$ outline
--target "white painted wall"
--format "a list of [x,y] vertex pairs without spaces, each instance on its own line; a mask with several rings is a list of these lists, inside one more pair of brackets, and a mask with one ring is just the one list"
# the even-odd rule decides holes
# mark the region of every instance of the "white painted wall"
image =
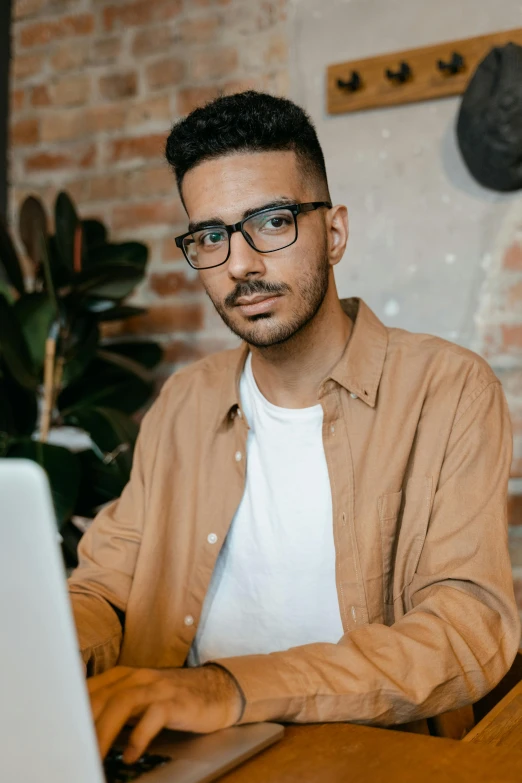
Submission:
[[395,108],[332,116],[326,114],[325,79],[328,64],[522,26],[522,2],[518,0],[337,0],[292,0],[290,7],[290,97],[310,112],[323,146],[334,201],[348,205],[352,233],[347,253],[335,272],[340,296],[362,296],[386,324],[434,334],[469,347],[476,345],[475,322],[481,287],[507,217],[516,200],[522,202],[522,191],[506,196],[483,189],[470,177],[461,160],[453,133],[460,97]]

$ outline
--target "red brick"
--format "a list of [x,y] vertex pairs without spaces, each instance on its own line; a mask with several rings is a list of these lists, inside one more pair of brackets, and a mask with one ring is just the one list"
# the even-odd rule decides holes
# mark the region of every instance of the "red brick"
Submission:
[[89,101],[91,89],[90,76],[81,74],[83,75],[78,75],[61,78],[49,87],[49,91],[51,103],[56,106],[81,106],[85,104]]
[[507,250],[504,256],[503,261],[503,267],[507,269],[518,270],[522,271],[522,244],[515,243]]
[[179,84],[182,80],[184,75],[185,69],[183,61],[177,58],[169,58],[169,59],[158,61],[148,67],[146,71],[146,76],[149,89],[153,90],[168,87],[172,87]]
[[176,29],[168,25],[162,25],[137,31],[132,45],[132,52],[135,57],[142,57],[151,54],[158,54],[166,51],[171,52],[174,45],[180,42],[180,36]]
[[21,47],[26,47],[46,45],[55,40],[62,38],[87,35],[93,32],[94,28],[94,16],[91,14],[77,14],[55,20],[36,22],[22,28],[19,39]]
[[236,47],[230,46],[212,50],[207,50],[196,53],[194,53],[191,59],[190,75],[193,80],[197,81],[216,80],[229,76],[237,69],[238,61],[238,52]]
[[125,334],[167,334],[175,332],[192,332],[202,329],[204,321],[204,308],[202,303],[190,304],[164,305],[150,308],[146,314],[127,319],[109,326],[108,330],[103,330],[106,336],[117,336]]
[[42,140],[49,142],[65,141],[96,134],[102,131],[119,130],[125,125],[125,108],[117,103],[112,105],[99,106],[88,108],[83,111],[70,111],[59,113],[45,114],[42,119]]
[[173,296],[179,293],[188,293],[199,292],[204,290],[199,277],[190,279],[182,272],[177,272],[173,271],[161,274],[157,273],[151,274],[148,281],[150,290],[160,296]]
[[157,158],[162,156],[164,152],[166,138],[165,134],[152,134],[126,139],[119,139],[112,142],[110,155],[111,161],[118,161],[131,160],[135,158]]
[[177,99],[177,110],[180,115],[187,115],[196,108],[204,105],[216,97],[221,93],[221,88],[216,86],[210,87],[187,88],[179,91]]
[[18,20],[36,15],[43,8],[43,0],[15,0],[13,7],[12,14],[13,20]]
[[13,113],[20,111],[24,108],[25,102],[25,92],[22,88],[17,90],[11,90],[10,95],[10,111]]
[[176,193],[176,186],[174,176],[167,165],[163,165],[134,171],[128,173],[126,179],[126,192],[134,193],[141,197],[165,195],[172,195]]
[[73,168],[88,168],[93,165],[96,155],[96,145],[90,144],[64,152],[41,152],[33,154],[25,159],[25,169],[30,172],[51,170]]
[[80,68],[89,61],[91,42],[74,40],[68,41],[58,44],[54,50],[50,60],[53,70],[60,72]]
[[221,23],[219,16],[207,16],[202,18],[188,19],[181,22],[178,29],[181,39],[184,43],[190,44],[194,43],[198,44],[209,43],[216,40],[218,29]]
[[37,143],[39,139],[39,121],[35,118],[29,118],[25,119],[19,120],[11,125],[10,136],[10,143],[14,146],[18,146],[31,145]]
[[37,85],[31,89],[30,94],[30,101],[32,106],[37,107],[47,106],[50,105],[51,101],[48,88],[46,85]]
[[20,81],[42,72],[45,58],[43,54],[35,54],[23,55],[17,54],[13,60],[12,68],[13,78],[16,80]]
[[132,128],[151,122],[164,122],[166,131],[172,120],[172,114],[170,106],[170,99],[169,95],[160,95],[151,97],[139,102],[133,102],[126,110],[125,123],[125,127]]
[[165,21],[174,18],[180,13],[182,6],[182,0],[135,0],[135,2],[128,2],[122,6],[110,6],[104,9],[103,17],[105,29],[111,31],[114,29],[126,29],[133,26],[143,26],[156,22]]
[[502,325],[502,346],[504,350],[517,349],[522,349],[522,324],[517,324],[513,325]]
[[109,64],[115,62],[120,55],[122,44],[122,38],[114,37],[107,38],[96,40],[91,47],[91,56],[89,62],[93,65]]
[[127,203],[115,206],[112,212],[112,219],[111,224],[114,230],[129,229],[146,226],[159,225],[168,225],[178,221],[181,217],[183,210],[180,200],[176,199],[164,199],[141,203]]
[[174,236],[186,232],[186,227],[185,230],[180,230],[178,231],[170,237],[162,239],[161,256],[162,261],[169,262],[181,260],[185,260],[183,252],[175,245]]
[[101,78],[99,82],[99,88],[101,96],[106,99],[112,101],[136,95],[137,89],[137,74],[134,72],[128,72],[126,73],[112,74]]

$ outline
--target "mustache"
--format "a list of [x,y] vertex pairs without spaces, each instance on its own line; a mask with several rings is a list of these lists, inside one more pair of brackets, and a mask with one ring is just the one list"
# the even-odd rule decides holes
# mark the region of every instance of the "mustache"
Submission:
[[289,292],[290,288],[287,284],[281,283],[273,283],[261,280],[258,280],[247,283],[239,283],[234,290],[225,298],[224,303],[226,307],[232,307],[236,305],[236,301],[240,298],[262,294],[280,295]]

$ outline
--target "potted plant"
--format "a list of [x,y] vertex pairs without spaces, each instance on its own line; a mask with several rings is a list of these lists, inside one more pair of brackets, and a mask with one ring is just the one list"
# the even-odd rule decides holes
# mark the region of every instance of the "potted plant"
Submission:
[[76,565],[76,546],[82,534],[72,520],[80,517],[92,518],[98,508],[120,494],[129,477],[138,426],[133,416],[149,402],[154,390],[153,368],[161,361],[162,350],[155,342],[105,340],[101,333],[103,322],[124,319],[146,311],[123,303],[144,277],[148,254],[147,246],[137,242],[110,243],[105,226],[99,220],[81,220],[68,194],[60,192],[55,203],[54,234],[49,233],[47,216],[39,199],[27,197],[20,211],[19,232],[31,265],[31,275],[26,275],[5,225],[0,222],[0,458],[27,458],[37,461],[48,474],[67,566]]

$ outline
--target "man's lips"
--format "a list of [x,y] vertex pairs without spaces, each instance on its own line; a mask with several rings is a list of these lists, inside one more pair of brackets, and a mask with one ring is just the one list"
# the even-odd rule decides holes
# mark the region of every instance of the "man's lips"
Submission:
[[237,300],[236,306],[239,307],[244,315],[253,315],[271,310],[274,305],[281,295],[273,294],[260,294],[252,297],[242,297]]

